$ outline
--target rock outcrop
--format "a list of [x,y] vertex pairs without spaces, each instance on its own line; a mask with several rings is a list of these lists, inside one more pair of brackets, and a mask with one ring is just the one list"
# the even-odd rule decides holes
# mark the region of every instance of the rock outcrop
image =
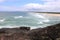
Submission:
[[45,27],[46,28],[42,28],[34,29],[30,30],[30,27],[26,27],[14,28],[6,28],[0,29],[0,40],[60,40],[60,23],[58,24],[57,24]]
[[30,31],[29,35],[30,35],[31,40],[60,40],[60,22],[59,24],[48,26],[49,27],[35,29]]

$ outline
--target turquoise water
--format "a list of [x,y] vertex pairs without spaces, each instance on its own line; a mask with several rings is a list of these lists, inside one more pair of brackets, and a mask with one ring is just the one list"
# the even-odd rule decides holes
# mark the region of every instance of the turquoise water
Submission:
[[34,27],[38,27],[36,28],[41,27],[45,27],[53,24],[60,23],[60,17],[53,16],[55,17],[51,16],[47,16],[44,14],[40,14],[28,12],[0,12],[0,28],[10,28],[23,26]]

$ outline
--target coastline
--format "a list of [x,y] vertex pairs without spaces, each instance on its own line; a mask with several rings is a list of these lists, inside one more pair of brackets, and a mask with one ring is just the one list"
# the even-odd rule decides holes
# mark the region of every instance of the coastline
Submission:
[[[38,28],[30,30],[30,27],[26,27],[22,26],[24,27],[14,28],[6,28],[0,29],[0,39],[4,39],[2,40],[6,39],[7,40],[7,39],[11,40],[26,40],[24,39],[29,40],[60,40],[60,23],[58,24],[57,24],[45,27],[46,28]],[[18,39],[16,39],[16,38],[17,38]]]
[[33,12],[39,14],[44,14],[48,16],[59,16],[60,18],[60,11],[59,13],[57,12]]

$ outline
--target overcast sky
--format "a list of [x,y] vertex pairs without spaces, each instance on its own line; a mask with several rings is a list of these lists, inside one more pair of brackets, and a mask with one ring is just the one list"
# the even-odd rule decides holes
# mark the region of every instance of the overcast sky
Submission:
[[38,11],[51,12],[60,12],[60,0],[0,0],[0,11]]

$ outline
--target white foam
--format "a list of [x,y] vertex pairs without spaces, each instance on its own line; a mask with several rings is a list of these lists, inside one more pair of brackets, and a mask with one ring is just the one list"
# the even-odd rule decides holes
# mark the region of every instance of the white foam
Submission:
[[43,24],[43,22],[39,22],[36,24]]
[[5,26],[0,26],[0,30],[2,28],[15,28],[20,26],[13,26],[7,25]]
[[31,31],[33,29],[41,28],[39,27],[31,27]]
[[46,18],[44,16],[37,14],[35,14],[36,17],[41,18]]
[[[23,26],[16,26],[6,25],[4,26],[0,26],[0,30],[2,28],[18,28]],[[31,29],[32,31],[32,29],[43,28],[42,26],[31,26],[23,25],[26,27],[30,27]]]
[[43,14],[35,13],[29,13],[30,15],[35,17],[45,19],[45,15],[44,17]]
[[45,28],[41,26],[34,26],[36,27],[31,27],[31,31],[33,29],[41,28]]
[[23,16],[15,16],[14,18],[16,19],[21,18],[23,18]]
[[50,20],[48,19],[44,20],[42,21],[44,22],[50,22]]
[[6,20],[4,19],[0,19],[0,22],[4,22]]

